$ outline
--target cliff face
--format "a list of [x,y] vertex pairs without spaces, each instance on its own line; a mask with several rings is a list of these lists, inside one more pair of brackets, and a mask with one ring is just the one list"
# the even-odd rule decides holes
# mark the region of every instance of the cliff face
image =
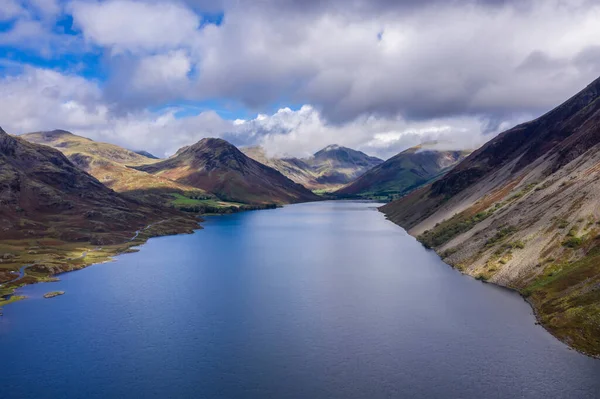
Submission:
[[138,167],[136,169],[210,192],[225,200],[254,204],[262,204],[275,203],[280,204],[310,201],[319,199],[315,194],[284,176],[279,172],[248,157],[231,144],[223,140],[210,138],[202,140],[194,145],[182,149],[174,156],[166,160],[149,165]]
[[425,245],[434,249],[449,263],[464,272],[480,279],[517,289],[526,296],[538,311],[541,322],[559,338],[585,352],[600,355],[600,78],[565,103],[534,121],[520,125],[501,134],[472,154],[441,179],[381,208],[389,219],[404,227]]

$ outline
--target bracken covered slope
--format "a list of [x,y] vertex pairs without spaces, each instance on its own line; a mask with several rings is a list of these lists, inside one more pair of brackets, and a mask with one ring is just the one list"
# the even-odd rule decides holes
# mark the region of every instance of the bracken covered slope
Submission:
[[174,156],[166,160],[154,164],[136,167],[136,169],[204,190],[215,194],[221,199],[251,204],[267,204],[271,203],[280,204],[318,200],[317,196],[301,185],[290,180],[279,172],[248,157],[231,144],[221,139],[207,138],[195,144],[182,149]]
[[334,193],[339,196],[392,199],[403,195],[441,176],[463,159],[469,153],[462,151],[438,151],[434,149],[430,149],[426,146],[417,146],[404,151],[371,169],[351,183]]
[[543,325],[559,338],[578,349],[591,354],[600,355],[600,78],[565,103],[534,121],[520,125],[501,134],[472,154],[441,179],[381,208],[390,219],[405,228],[427,246],[435,249],[448,263],[475,277],[519,290],[534,306]]
[[113,144],[98,142],[60,130],[31,133],[20,136],[30,142],[50,146],[64,153],[74,164],[98,179],[102,183],[113,190],[137,199],[154,204],[167,205],[173,201],[174,195],[186,193],[195,197],[212,197],[205,192],[199,189],[133,169],[128,166],[138,166],[159,161],[157,159],[131,151]]

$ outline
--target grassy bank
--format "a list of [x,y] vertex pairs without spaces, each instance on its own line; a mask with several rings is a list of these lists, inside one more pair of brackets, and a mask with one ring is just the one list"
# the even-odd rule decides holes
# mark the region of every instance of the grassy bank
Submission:
[[[201,228],[197,223],[182,223],[180,219],[159,221],[150,225],[131,236],[131,239],[119,244],[98,246],[88,242],[67,242],[51,238],[38,238],[15,240],[5,240],[0,242],[0,282],[4,283],[0,287],[0,308],[22,298],[14,295],[16,289],[29,284],[56,281],[54,276],[63,273],[82,269],[91,265],[111,261],[117,255],[129,252],[135,251],[134,247],[144,244],[149,238],[154,237],[193,232],[194,228]],[[25,265],[30,265],[24,271],[23,276],[12,282],[19,274],[19,270]]]

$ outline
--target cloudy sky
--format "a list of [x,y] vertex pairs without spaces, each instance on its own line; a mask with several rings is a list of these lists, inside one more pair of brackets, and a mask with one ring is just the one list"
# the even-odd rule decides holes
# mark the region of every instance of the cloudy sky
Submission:
[[305,155],[333,143],[354,147],[385,158],[422,141],[437,139],[451,147],[475,147],[508,127],[546,112],[600,76],[600,0],[139,0],[0,0],[0,126],[10,133],[60,129],[134,149],[146,149],[162,157],[204,137],[221,136],[238,145],[263,144],[272,154]]

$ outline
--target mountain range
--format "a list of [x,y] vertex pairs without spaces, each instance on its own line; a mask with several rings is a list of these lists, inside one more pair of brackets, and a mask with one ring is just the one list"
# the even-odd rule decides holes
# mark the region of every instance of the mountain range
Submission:
[[559,338],[586,353],[600,355],[600,78],[566,102],[539,118],[505,131],[466,158],[444,177],[381,208],[389,219],[404,227],[425,245],[434,249],[450,264],[472,276],[518,290],[534,305],[541,323]]
[[349,148],[337,145],[330,145],[307,158],[285,158],[268,157],[262,147],[247,147],[241,149],[245,154],[254,159],[277,170],[294,181],[312,190],[331,192],[351,182],[372,168],[382,163],[383,160]]
[[177,152],[173,157],[154,163],[135,167],[135,169],[182,184],[196,187],[216,195],[223,200],[253,204],[280,204],[310,201],[320,198],[301,185],[292,181],[276,170],[252,159],[245,155],[233,145],[222,139],[206,138],[191,146],[185,147]]
[[44,132],[39,132],[21,135],[20,137],[32,143],[41,144],[55,148],[67,156],[76,166],[92,175],[106,186],[118,192],[145,202],[154,204],[167,205],[173,200],[173,195],[180,195],[187,194],[196,197],[212,198],[213,196],[201,189],[135,170],[130,166],[140,166],[148,163],[157,162],[157,159],[125,149],[116,145],[98,142],[60,130]]

